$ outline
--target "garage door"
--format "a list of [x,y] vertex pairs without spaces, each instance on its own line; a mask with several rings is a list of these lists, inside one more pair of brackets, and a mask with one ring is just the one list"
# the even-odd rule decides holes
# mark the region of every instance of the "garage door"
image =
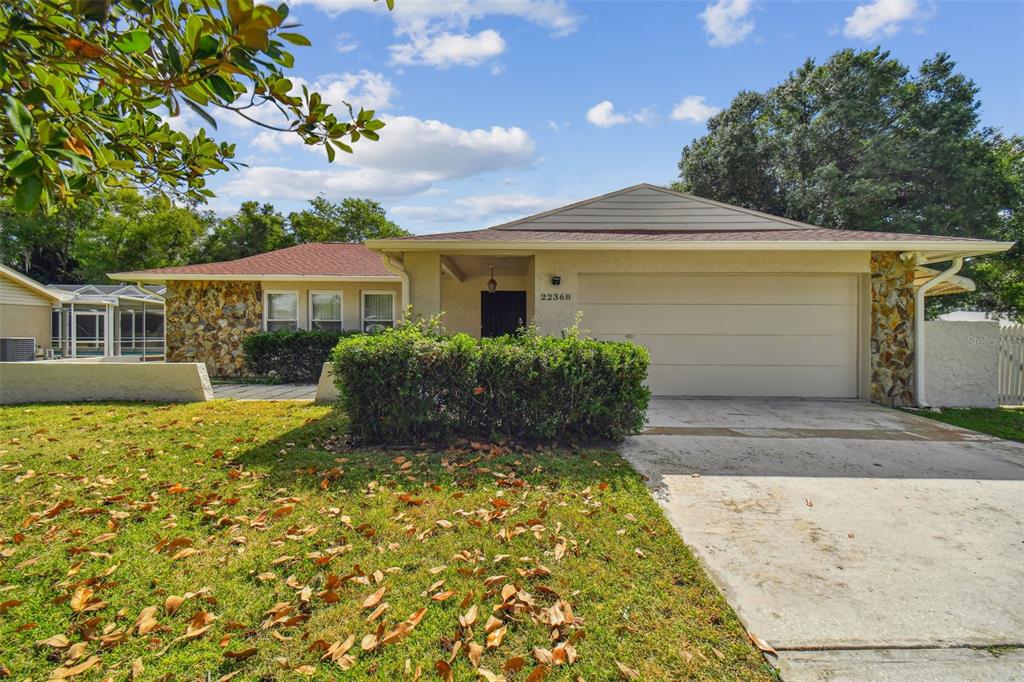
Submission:
[[582,326],[599,339],[634,341],[648,347],[651,357],[649,384],[654,395],[812,397],[852,398],[857,396],[858,280],[857,275],[728,275],[656,274],[648,275],[580,275],[579,305],[583,313]]

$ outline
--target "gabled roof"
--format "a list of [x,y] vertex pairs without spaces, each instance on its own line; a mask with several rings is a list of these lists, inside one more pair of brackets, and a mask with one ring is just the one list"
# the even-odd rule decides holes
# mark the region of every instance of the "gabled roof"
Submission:
[[823,228],[647,184],[640,184],[511,222],[484,229],[368,241],[367,246],[381,253],[440,250],[447,252],[532,252],[542,250],[662,250],[780,250],[917,251],[934,261],[937,257],[970,256],[1007,251],[1014,243],[968,238]]
[[747,230],[767,231],[772,230],[819,229],[812,225],[710,200],[645,183],[636,185],[496,226],[490,229],[502,230],[611,231],[685,231],[701,232]]
[[57,302],[71,299],[71,297],[63,292],[51,290],[41,283],[9,267],[0,264],[0,274],[24,287],[38,294]]
[[380,255],[358,243],[325,242],[303,244],[235,260],[183,266],[114,273],[107,275],[113,279],[142,282],[153,282],[177,280],[273,280],[308,279],[343,281],[350,280],[380,281],[399,280],[398,276],[386,268]]

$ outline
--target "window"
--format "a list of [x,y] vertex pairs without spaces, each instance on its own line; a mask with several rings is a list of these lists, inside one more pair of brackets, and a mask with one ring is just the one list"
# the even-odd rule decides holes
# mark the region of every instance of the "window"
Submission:
[[297,292],[276,292],[268,291],[265,295],[265,304],[264,308],[265,328],[268,331],[287,329],[293,330],[297,328],[298,314],[298,297]]
[[342,297],[342,292],[318,291],[311,291],[310,296],[310,329],[317,329],[337,331],[343,330]]
[[362,293],[362,331],[371,332],[394,326],[394,292],[378,292],[368,291]]

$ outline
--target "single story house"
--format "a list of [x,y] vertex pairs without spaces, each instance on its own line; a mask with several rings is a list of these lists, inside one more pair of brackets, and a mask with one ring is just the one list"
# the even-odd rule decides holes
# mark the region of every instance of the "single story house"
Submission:
[[163,308],[162,287],[145,288],[122,284],[43,284],[9,267],[0,265],[0,338],[9,339],[4,344],[16,349],[16,359],[24,360],[52,356],[57,359],[69,359],[131,356],[148,359],[160,359],[163,355]]
[[181,362],[205,362],[211,376],[236,376],[245,373],[242,338],[257,331],[288,329],[371,330],[393,325],[400,317],[401,277],[386,266],[380,256],[359,243],[308,243],[231,261],[109,274],[112,279],[165,285],[167,360]]
[[[311,244],[231,262],[110,275],[121,280],[167,283],[169,358],[205,360],[215,374],[240,370],[239,338],[252,330],[317,326],[325,317],[347,329],[392,323],[399,311],[410,308],[414,318],[442,314],[446,328],[479,336],[499,335],[531,323],[542,333],[556,334],[576,323],[597,338],[635,341],[649,348],[652,360],[648,383],[655,395],[859,398],[896,406],[924,402],[922,353],[924,296],[973,289],[973,282],[956,274],[965,258],[1006,251],[1013,243],[940,236],[826,229],[650,185],[641,184],[487,229],[368,241],[366,245]],[[384,294],[393,296],[390,321],[377,309],[389,310]],[[334,292],[333,298],[315,299],[318,292]]]

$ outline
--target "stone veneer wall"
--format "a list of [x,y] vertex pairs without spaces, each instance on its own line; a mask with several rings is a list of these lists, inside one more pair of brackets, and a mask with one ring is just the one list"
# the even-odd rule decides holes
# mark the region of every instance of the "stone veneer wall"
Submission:
[[241,342],[245,336],[262,330],[262,293],[260,284],[256,282],[226,281],[169,281],[166,293],[166,337],[168,360],[172,362],[205,362],[210,376],[241,376],[248,373],[245,366]]
[[906,265],[895,252],[872,253],[871,262],[871,401],[890,407],[914,405],[913,383],[914,379],[914,267]]

